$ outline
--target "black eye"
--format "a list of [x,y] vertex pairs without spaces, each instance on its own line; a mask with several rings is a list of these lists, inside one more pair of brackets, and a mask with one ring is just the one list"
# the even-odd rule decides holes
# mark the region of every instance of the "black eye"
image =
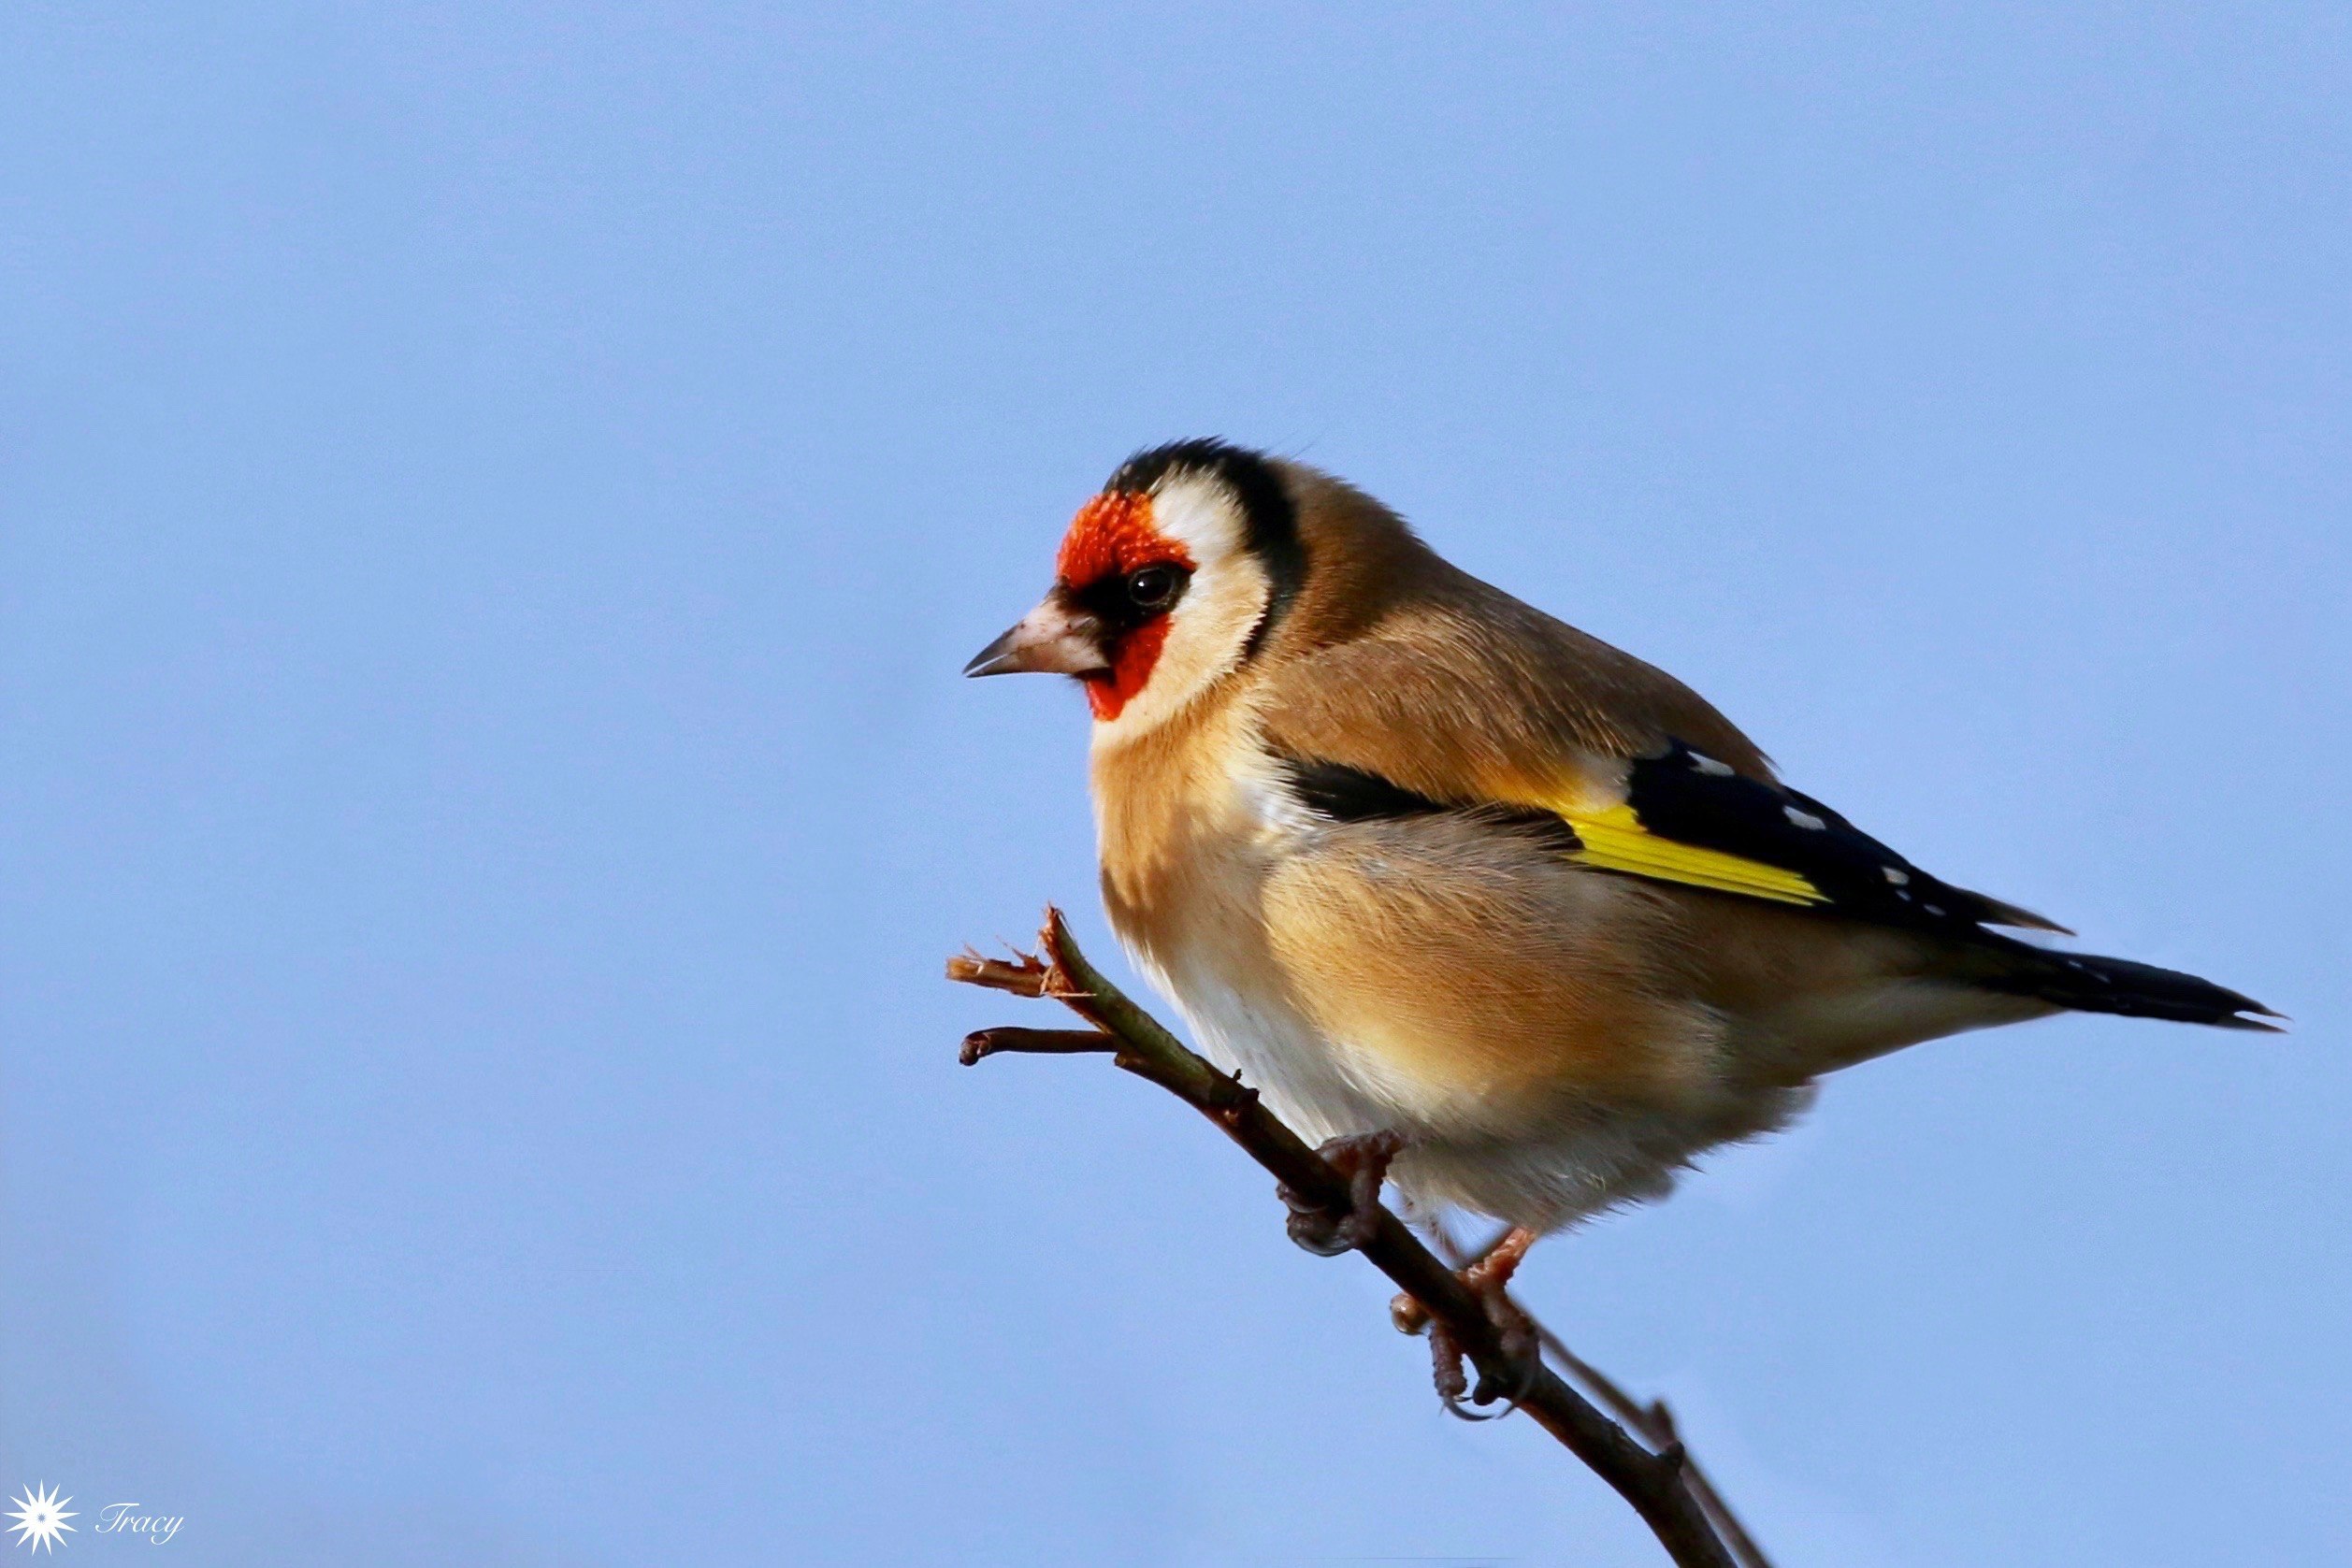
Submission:
[[1127,597],[1137,608],[1151,611],[1164,611],[1175,602],[1185,583],[1185,574],[1173,566],[1160,565],[1141,568],[1128,575],[1125,581]]

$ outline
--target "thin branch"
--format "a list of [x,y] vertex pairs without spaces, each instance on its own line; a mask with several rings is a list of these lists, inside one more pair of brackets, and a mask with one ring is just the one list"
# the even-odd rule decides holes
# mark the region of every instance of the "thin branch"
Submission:
[[[1545,1351],[1604,1406],[1654,1447],[1681,1443],[1672,1411],[1662,1399],[1642,1404],[1611,1379],[1568,1349],[1556,1333],[1537,1322],[1537,1332]],[[1686,1454],[1686,1482],[1741,1568],[1773,1568],[1768,1557],[1697,1463]]]
[[[1433,1254],[1392,1210],[1375,1204],[1361,1252],[1409,1297],[1396,1315],[1401,1327],[1419,1317],[1466,1358],[1480,1375],[1471,1401],[1484,1405],[1515,1391],[1515,1403],[1625,1499],[1681,1568],[1742,1568],[1703,1504],[1680,1440],[1670,1439],[1654,1451],[1637,1441],[1511,1334],[1462,1276]],[[969,954],[948,960],[948,978],[1022,995],[1058,999],[1101,1031],[991,1029],[967,1039],[962,1059],[1034,1049],[1055,1054],[1109,1049],[1116,1066],[1157,1084],[1199,1110],[1296,1197],[1340,1214],[1351,1203],[1349,1179],[1261,1103],[1257,1092],[1189,1049],[1095,970],[1079,952],[1059,910],[1049,909],[1042,937],[1045,959],[1023,956],[1010,963]]]
[[[1579,1388],[1656,1451],[1682,1442],[1672,1411],[1662,1399],[1642,1403],[1610,1377],[1572,1351],[1552,1330],[1528,1316],[1543,1349]],[[1740,1568],[1773,1568],[1768,1559],[1694,1458],[1684,1452],[1685,1481]],[[1440,1232],[1438,1250],[1455,1268],[1466,1267],[1502,1240],[1508,1230],[1474,1254]]]
[[971,1066],[988,1056],[1003,1053],[1043,1054],[1117,1054],[1119,1043],[1112,1036],[1098,1030],[1054,1030],[1005,1027],[975,1031],[965,1038],[959,1056],[962,1065]]

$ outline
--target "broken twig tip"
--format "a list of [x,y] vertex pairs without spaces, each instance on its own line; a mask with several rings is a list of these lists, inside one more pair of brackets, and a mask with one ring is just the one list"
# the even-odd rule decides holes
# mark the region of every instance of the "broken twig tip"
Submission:
[[945,971],[948,980],[1031,998],[1039,998],[1047,994],[1048,967],[1034,956],[1017,952],[1011,959],[994,959],[968,949],[963,953],[948,957]]

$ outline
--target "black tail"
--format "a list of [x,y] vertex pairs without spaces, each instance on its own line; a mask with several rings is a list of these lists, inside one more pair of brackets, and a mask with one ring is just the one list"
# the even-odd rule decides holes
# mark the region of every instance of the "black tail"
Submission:
[[1987,932],[1988,944],[1998,957],[1972,980],[1989,989],[2035,998],[2070,1010],[2159,1019],[2266,1032],[2282,1032],[2276,1025],[2259,1020],[2283,1016],[2244,996],[2192,975],[2121,958],[2052,951]]

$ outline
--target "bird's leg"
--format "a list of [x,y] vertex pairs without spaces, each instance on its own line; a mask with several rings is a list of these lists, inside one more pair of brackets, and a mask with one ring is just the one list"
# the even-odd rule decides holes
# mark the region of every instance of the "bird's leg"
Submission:
[[[1540,1364],[1540,1347],[1535,1325],[1508,1296],[1508,1286],[1538,1235],[1528,1227],[1513,1226],[1481,1257],[1460,1273],[1465,1284],[1479,1301],[1499,1337],[1501,1347],[1510,1362],[1529,1368],[1529,1376],[1508,1394],[1514,1404],[1524,1392],[1535,1368]],[[1484,1405],[1504,1395],[1506,1390],[1491,1387],[1492,1379],[1483,1376],[1470,1396],[1474,1403]]]
[[1335,1256],[1355,1249],[1370,1239],[1377,1226],[1380,1189],[1391,1164],[1407,1144],[1403,1135],[1386,1130],[1330,1139],[1317,1152],[1348,1179],[1349,1207],[1338,1213],[1314,1202],[1286,1186],[1277,1187],[1278,1195],[1291,1211],[1287,1223],[1288,1233],[1298,1245],[1320,1256]]
[[1463,1365],[1464,1352],[1449,1331],[1408,1295],[1400,1294],[1392,1304],[1392,1320],[1401,1332],[1430,1334],[1435,1386],[1450,1412],[1472,1420],[1493,1418],[1470,1416],[1461,1405],[1465,1393],[1473,1403],[1483,1405],[1507,1397],[1515,1404],[1540,1366],[1540,1342],[1534,1322],[1508,1298],[1508,1285],[1537,1236],[1526,1227],[1513,1227],[1476,1259],[1458,1272],[1460,1279],[1478,1300],[1495,1330],[1508,1360],[1526,1369],[1518,1388],[1508,1390],[1493,1386],[1493,1379],[1482,1375],[1475,1390],[1469,1386]]

